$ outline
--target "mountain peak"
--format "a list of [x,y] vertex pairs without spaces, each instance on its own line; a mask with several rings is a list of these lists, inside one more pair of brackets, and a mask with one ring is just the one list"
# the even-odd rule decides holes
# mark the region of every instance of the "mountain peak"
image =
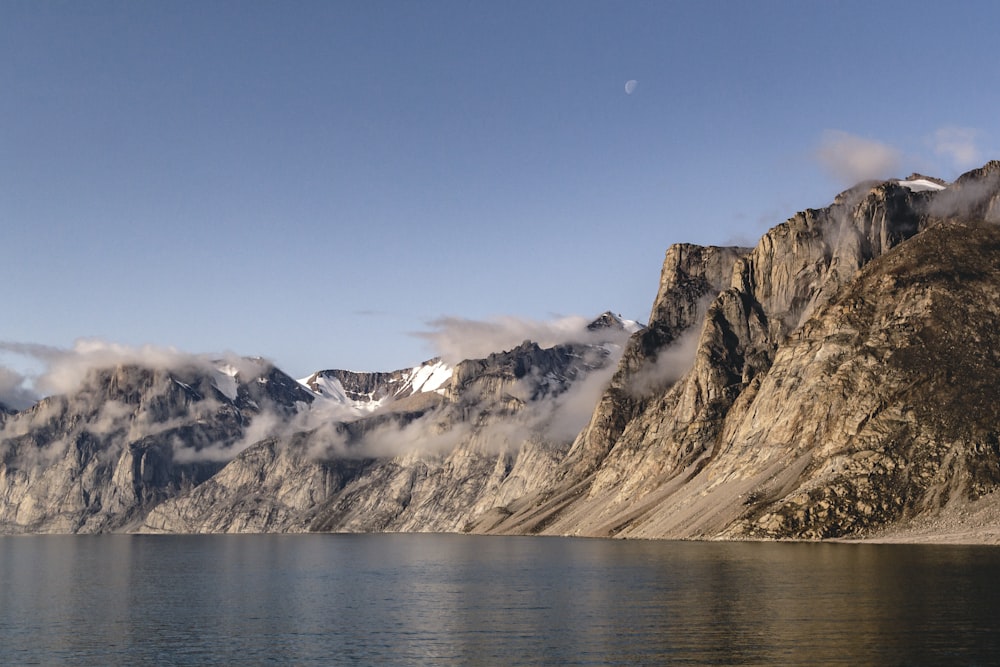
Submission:
[[600,315],[587,325],[587,331],[597,331],[607,329],[622,331],[632,333],[644,327],[643,325],[633,320],[627,320],[622,318],[621,314],[615,314],[609,310]]

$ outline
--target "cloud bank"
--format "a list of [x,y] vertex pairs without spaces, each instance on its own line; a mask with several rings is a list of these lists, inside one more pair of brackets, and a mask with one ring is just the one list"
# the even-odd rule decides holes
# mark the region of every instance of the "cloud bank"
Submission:
[[672,343],[658,352],[655,357],[642,365],[629,380],[627,387],[628,391],[637,397],[645,397],[662,390],[682,377],[690,370],[694,363],[702,329],[696,325],[686,330]]

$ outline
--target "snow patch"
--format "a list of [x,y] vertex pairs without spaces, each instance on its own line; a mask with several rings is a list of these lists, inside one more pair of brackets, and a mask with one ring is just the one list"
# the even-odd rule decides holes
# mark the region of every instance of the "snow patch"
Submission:
[[899,185],[907,188],[914,192],[933,191],[939,191],[945,189],[945,186],[927,179],[914,179],[912,180],[908,180],[898,181]]
[[355,391],[349,394],[339,379],[319,371],[308,378],[298,379],[299,384],[316,396],[352,410],[359,416],[372,412],[396,399],[419,393],[433,393],[444,394],[445,389],[453,374],[453,368],[438,359],[407,370],[394,372],[395,378],[361,398]]
[[630,320],[624,319],[621,320],[624,330],[630,334],[632,334],[646,327],[635,320]]
[[440,361],[419,366],[411,370],[411,374],[400,391],[404,391],[407,387],[411,387],[411,393],[435,392],[443,393],[443,386],[452,378],[453,368]]
[[350,398],[340,380],[336,378],[317,373],[308,378],[297,380],[302,386],[321,399],[331,402],[343,407],[347,408],[357,416],[372,412],[381,406],[385,399],[375,399],[372,395],[368,395],[368,400],[358,400]]

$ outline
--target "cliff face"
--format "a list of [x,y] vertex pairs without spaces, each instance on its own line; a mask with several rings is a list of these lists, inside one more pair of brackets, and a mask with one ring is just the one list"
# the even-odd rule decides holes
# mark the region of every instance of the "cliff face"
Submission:
[[593,471],[604,459],[613,445],[619,440],[628,424],[646,411],[650,404],[688,370],[694,357],[693,344],[707,307],[730,282],[735,261],[749,252],[746,248],[701,247],[689,244],[677,244],[667,251],[648,326],[631,337],[609,386],[602,396],[587,427],[576,440],[568,458],[567,476],[573,477]]
[[721,441],[726,443],[710,466],[735,471],[737,461],[753,461],[738,474],[747,480],[770,469],[782,470],[745,491],[744,510],[722,535],[813,538],[865,534],[892,522],[934,512],[949,502],[969,502],[996,489],[1000,479],[1000,409],[995,401],[1000,389],[1000,358],[997,353],[1000,295],[1000,226],[952,224],[933,227],[865,268],[859,276],[781,346],[772,367],[746,408],[726,421]]
[[[937,511],[944,503],[966,502],[995,489],[997,422],[988,397],[1000,391],[1000,370],[990,348],[998,321],[996,226],[982,221],[996,210],[998,162],[960,179],[957,189],[913,191],[904,183],[866,184],[845,193],[828,209],[803,212],[768,232],[754,250],[734,262],[731,283],[707,308],[692,369],[670,387],[639,404],[611,389],[597,413],[621,416],[614,429],[588,429],[573,448],[588,446],[594,461],[567,474],[561,496],[528,502],[492,530],[653,537],[722,537],[809,538],[862,535],[893,522]],[[636,374],[623,365],[616,380],[626,387]],[[979,412],[974,436],[966,421],[971,405]],[[983,341],[964,349],[959,341]]]

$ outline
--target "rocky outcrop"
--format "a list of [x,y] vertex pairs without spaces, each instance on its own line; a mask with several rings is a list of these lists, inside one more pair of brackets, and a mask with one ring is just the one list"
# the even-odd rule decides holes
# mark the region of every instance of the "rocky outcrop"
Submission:
[[982,167],[963,174],[949,187],[938,193],[928,207],[929,214],[936,219],[944,220],[1000,222],[1000,161],[993,160]]
[[996,399],[1000,386],[1000,319],[1000,226],[950,224],[933,227],[871,264],[827,306],[786,341],[749,407],[728,420],[721,440],[727,445],[710,465],[732,470],[736,461],[755,462],[740,471],[744,480],[781,465],[782,473],[747,490],[739,517],[722,534],[728,536],[823,538],[865,534],[902,519],[934,513],[950,502],[967,503],[998,488],[1000,481],[1000,412]]
[[690,244],[676,244],[667,251],[656,296],[647,327],[630,337],[616,372],[597,406],[588,426],[577,439],[568,459],[568,476],[573,477],[593,471],[620,437],[628,423],[644,411],[652,399],[671,385],[688,370],[693,360],[692,344],[708,305],[730,282],[735,261],[749,252],[748,248],[730,247],[703,247]]

